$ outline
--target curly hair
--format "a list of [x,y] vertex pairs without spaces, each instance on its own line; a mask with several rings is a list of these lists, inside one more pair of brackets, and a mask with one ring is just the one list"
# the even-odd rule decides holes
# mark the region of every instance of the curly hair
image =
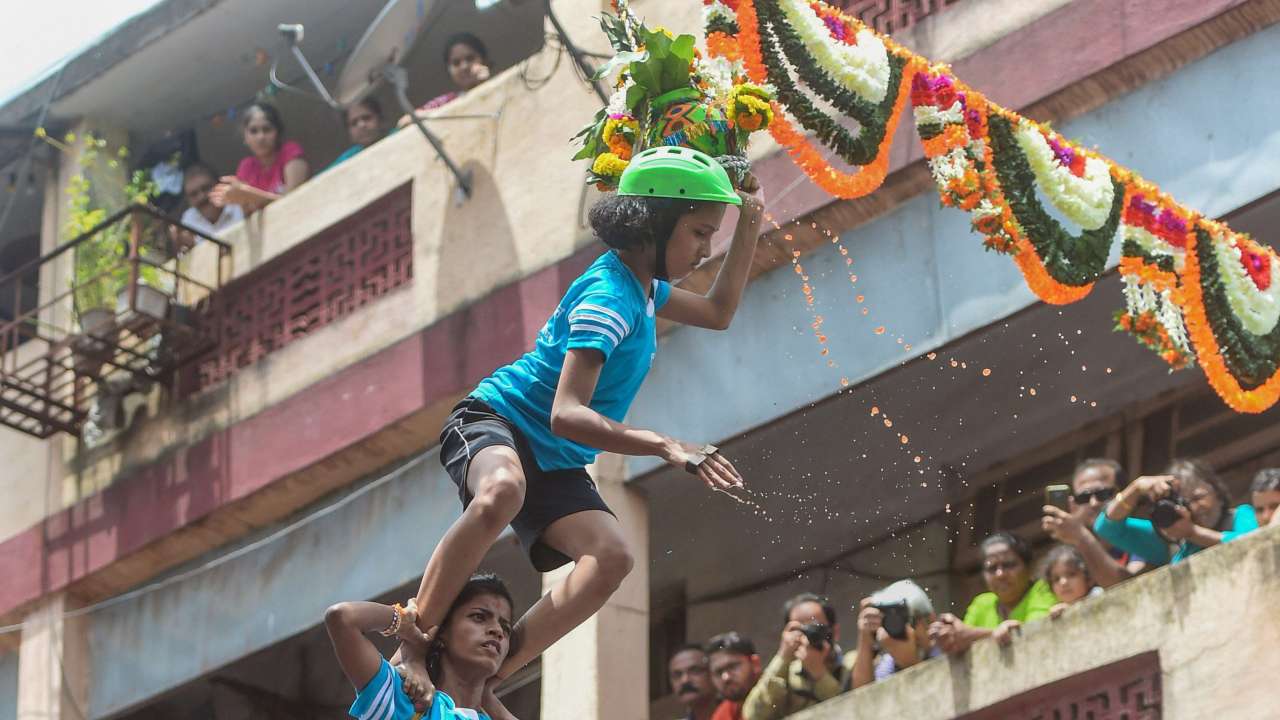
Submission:
[[[427,653],[426,664],[428,674],[434,684],[439,685],[443,680],[443,668],[442,664],[445,648],[440,639],[453,620],[453,614],[468,601],[479,596],[494,596],[506,601],[514,613],[515,605],[508,588],[501,578],[491,573],[477,573],[470,578],[449,608]],[[508,656],[519,648],[518,636],[512,633],[509,639]]]
[[660,197],[609,195],[598,201],[589,211],[588,218],[595,236],[611,248],[622,250],[637,248],[669,238],[682,216],[696,209],[701,202]]

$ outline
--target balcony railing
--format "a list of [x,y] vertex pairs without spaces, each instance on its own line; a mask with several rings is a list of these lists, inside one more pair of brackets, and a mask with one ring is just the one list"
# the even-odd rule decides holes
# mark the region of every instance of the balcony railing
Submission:
[[[118,212],[94,228],[0,279],[0,294],[20,300],[23,279],[36,272],[53,277],[54,297],[0,326],[0,424],[43,439],[58,431],[80,436],[88,421],[102,428],[117,424],[123,396],[172,379],[175,371],[217,343],[216,329],[201,321],[212,295],[222,287],[231,250],[229,244],[177,223],[150,206],[132,205]],[[199,242],[194,252],[216,254],[216,262],[190,263],[189,250]],[[191,265],[202,268],[197,278],[189,274]]]

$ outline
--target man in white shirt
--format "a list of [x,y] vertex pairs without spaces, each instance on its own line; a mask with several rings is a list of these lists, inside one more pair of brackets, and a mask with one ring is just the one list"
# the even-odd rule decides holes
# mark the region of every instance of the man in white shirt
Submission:
[[[210,192],[217,182],[216,174],[208,167],[197,163],[188,167],[184,172],[183,191],[189,206],[181,217],[182,224],[207,235],[217,237],[227,228],[244,218],[241,206],[234,204],[229,204],[224,207],[215,206],[210,198]],[[199,242],[201,238],[187,233],[179,233],[179,242],[184,248]]]

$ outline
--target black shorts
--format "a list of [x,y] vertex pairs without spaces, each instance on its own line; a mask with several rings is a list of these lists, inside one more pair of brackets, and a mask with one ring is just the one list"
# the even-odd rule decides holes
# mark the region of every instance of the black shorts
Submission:
[[540,468],[526,439],[517,427],[482,400],[469,396],[454,407],[441,432],[441,462],[457,487],[464,510],[472,499],[466,480],[471,459],[482,449],[496,445],[512,447],[518,455],[525,477],[524,503],[511,525],[536,570],[547,573],[573,560],[540,540],[542,533],[556,520],[578,512],[597,509],[612,514],[585,468],[545,471]]

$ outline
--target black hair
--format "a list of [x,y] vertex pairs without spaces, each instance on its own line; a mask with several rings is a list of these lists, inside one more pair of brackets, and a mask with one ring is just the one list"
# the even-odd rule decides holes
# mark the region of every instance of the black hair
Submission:
[[485,45],[478,37],[471,33],[467,32],[459,32],[450,36],[445,43],[443,53],[443,61],[447,67],[449,63],[449,57],[452,49],[455,45],[462,44],[467,46],[473,50],[482,60],[487,65],[489,62],[489,57],[487,49]]
[[596,202],[588,212],[588,219],[595,236],[611,248],[622,250],[642,247],[648,244],[658,244],[659,239],[669,239],[681,217],[694,210],[701,201],[679,200],[671,198],[644,196],[630,196],[611,194]]
[[183,172],[183,184],[185,184],[189,178],[195,175],[200,174],[206,175],[212,179],[217,180],[219,176],[208,166],[199,162],[194,162],[186,167]]
[[1052,585],[1052,571],[1054,566],[1063,561],[1073,564],[1083,572],[1089,585],[1093,584],[1092,576],[1082,554],[1075,547],[1064,544],[1060,544],[1053,547],[1046,555],[1042,574],[1045,581]]
[[366,108],[380,120],[384,118],[382,106],[376,98],[369,96],[359,101],[348,107],[344,113],[344,118],[349,110],[353,108],[362,106]]
[[1072,480],[1085,471],[1097,468],[1103,468],[1111,470],[1114,476],[1116,488],[1121,489],[1125,487],[1127,483],[1127,476],[1123,467],[1120,463],[1114,460],[1106,458],[1090,458],[1084,460],[1077,464],[1072,474]]
[[716,652],[726,652],[749,657],[757,653],[753,642],[734,630],[711,637],[708,641],[705,648],[705,653],[709,655]]
[[670,653],[669,660],[682,652],[695,651],[705,654],[706,652],[703,646],[697,643],[690,642],[686,642],[677,647]]
[[991,547],[998,545],[1008,546],[1029,568],[1032,562],[1032,552],[1030,546],[1020,537],[1013,533],[1005,531],[998,531],[986,538],[980,545],[981,554],[985,557]]
[[[440,639],[451,622],[454,612],[472,599],[481,596],[493,596],[506,600],[514,615],[515,605],[509,590],[501,578],[491,573],[478,573],[471,576],[449,608],[427,653],[426,664],[429,676],[437,687],[443,680],[443,672],[442,661],[445,649]],[[519,636],[512,632],[509,637],[508,656],[517,651],[519,644]]]
[[810,602],[818,603],[821,607],[830,627],[834,627],[838,623],[835,606],[827,598],[811,592],[803,592],[789,599],[783,604],[783,626],[789,622],[791,611],[798,605]]
[[1230,506],[1232,502],[1232,494],[1210,464],[1202,460],[1191,458],[1174,458],[1164,472],[1177,478],[1182,484],[1178,491],[1186,498],[1192,491],[1185,485],[1199,483],[1209,486],[1218,497],[1221,503],[1221,513],[1213,528],[1219,530],[1228,529],[1223,526],[1231,519]]
[[1280,468],[1266,468],[1258,472],[1253,479],[1250,488],[1250,494],[1257,493],[1275,491],[1280,490]]
[[241,114],[240,126],[242,133],[247,129],[252,113],[256,111],[262,114],[265,118],[276,130],[276,149],[280,148],[284,141],[285,127],[280,112],[274,105],[264,102],[254,102],[244,109]]

